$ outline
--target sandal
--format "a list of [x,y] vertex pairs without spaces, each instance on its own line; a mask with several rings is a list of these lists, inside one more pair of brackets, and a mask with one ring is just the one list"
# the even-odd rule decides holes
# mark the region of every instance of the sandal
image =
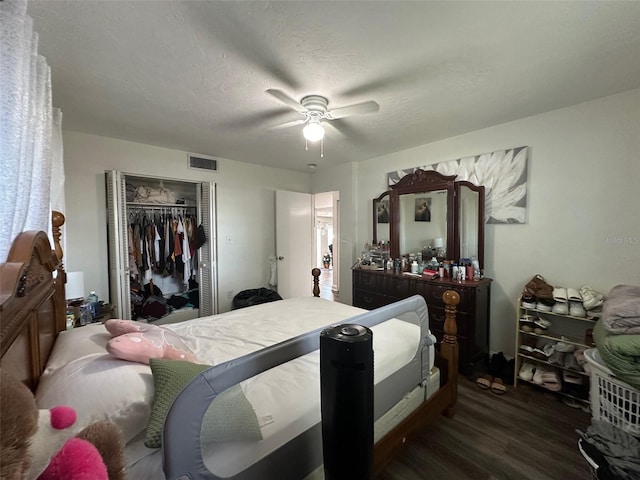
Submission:
[[485,375],[482,375],[476,379],[476,385],[481,389],[485,390],[490,388],[492,384],[493,378],[493,377],[487,374],[483,374]]
[[534,333],[538,334],[539,335],[543,335],[548,331],[551,326],[551,322],[548,320],[543,318],[537,317],[534,320]]
[[519,321],[520,323],[520,329],[525,332],[532,332],[534,328],[535,321],[535,317],[531,315],[526,314],[521,317]]
[[564,371],[563,374],[563,378],[564,382],[569,383],[576,385],[583,385],[583,381],[581,377],[577,374],[566,371]]
[[552,391],[560,391],[561,387],[561,382],[559,377],[555,369],[550,371],[546,371],[542,376],[543,385],[542,386]]
[[567,289],[563,287],[555,287],[553,290],[553,299],[557,302],[562,303],[566,303],[568,300],[568,296]]
[[580,302],[582,302],[582,298],[580,294],[577,289],[569,287],[568,289],[567,287],[567,297],[569,301]]
[[506,393],[506,388],[501,378],[494,378],[493,381],[490,386],[492,394],[493,393],[499,395]]

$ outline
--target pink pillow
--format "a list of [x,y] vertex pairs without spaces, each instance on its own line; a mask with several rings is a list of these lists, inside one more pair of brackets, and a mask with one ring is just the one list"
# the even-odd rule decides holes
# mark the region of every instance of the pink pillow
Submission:
[[106,349],[111,355],[124,360],[147,364],[151,358],[155,358],[175,360],[181,360],[198,363],[198,359],[183,342],[180,336],[168,329],[154,325],[122,320],[108,320],[105,324],[108,331],[116,336],[107,342]]
[[142,332],[154,329],[160,328],[159,326],[142,322],[118,319],[108,319],[104,325],[108,332],[114,337],[128,333]]

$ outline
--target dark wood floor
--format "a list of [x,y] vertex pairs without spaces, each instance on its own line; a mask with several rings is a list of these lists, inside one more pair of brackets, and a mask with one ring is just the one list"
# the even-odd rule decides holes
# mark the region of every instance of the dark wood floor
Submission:
[[576,428],[584,431],[590,423],[590,414],[567,406],[555,395],[530,385],[519,386],[515,389],[510,385],[506,394],[499,396],[476,387],[475,383],[463,377],[460,381],[457,411],[453,419],[442,418],[415,436],[408,439],[406,448],[376,480],[472,479],[565,480],[583,480],[591,478],[588,465],[578,450]]

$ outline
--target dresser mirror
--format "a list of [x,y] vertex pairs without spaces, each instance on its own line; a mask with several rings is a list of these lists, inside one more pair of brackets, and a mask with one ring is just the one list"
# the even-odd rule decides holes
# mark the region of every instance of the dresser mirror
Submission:
[[389,199],[389,191],[386,191],[373,200],[373,243],[383,242],[388,243],[390,240],[390,222]]
[[424,191],[412,194],[399,195],[399,246],[401,254],[422,252],[422,256],[428,251],[429,258],[433,256],[446,257],[446,248],[448,237],[447,232],[448,194],[447,190],[436,190],[434,191]]
[[[373,201],[374,212],[373,233],[374,243],[386,240],[385,236],[388,231],[390,244],[390,254],[393,258],[420,253],[428,259],[434,256],[439,260],[466,258],[478,258],[480,268],[484,268],[484,187],[475,185],[466,181],[455,182],[456,175],[447,176],[434,171],[425,171],[418,169],[414,173],[407,175]],[[389,224],[384,224],[377,212],[385,212],[382,207],[388,199]]]
[[[395,258],[406,255],[420,253],[434,256],[436,248],[440,248],[443,259],[449,256],[454,250],[454,180],[456,176],[446,176],[434,171],[424,171],[419,169],[411,174],[407,175],[391,187],[390,200],[391,224],[391,232],[390,254]],[[437,241],[441,247],[434,247]],[[430,251],[422,253],[425,248]]]
[[467,181],[455,181],[455,187],[456,197],[455,208],[457,219],[455,244],[455,248],[459,253],[457,258],[477,258],[481,268],[484,268],[484,218],[485,190],[483,186],[477,186]]

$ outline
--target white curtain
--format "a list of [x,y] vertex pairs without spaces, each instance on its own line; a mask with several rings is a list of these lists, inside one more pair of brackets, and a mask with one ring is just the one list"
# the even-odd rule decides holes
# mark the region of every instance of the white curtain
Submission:
[[[33,21],[27,14],[27,0],[0,0],[0,42],[2,46],[0,56],[0,165],[2,173],[0,180],[0,262],[5,261],[13,239],[20,233],[27,230],[42,230],[50,232],[51,200],[56,200],[55,208],[64,208],[61,126],[61,112],[52,107],[51,72],[44,57],[38,54],[38,35],[33,29]],[[52,171],[55,167],[55,174],[52,184]]]

